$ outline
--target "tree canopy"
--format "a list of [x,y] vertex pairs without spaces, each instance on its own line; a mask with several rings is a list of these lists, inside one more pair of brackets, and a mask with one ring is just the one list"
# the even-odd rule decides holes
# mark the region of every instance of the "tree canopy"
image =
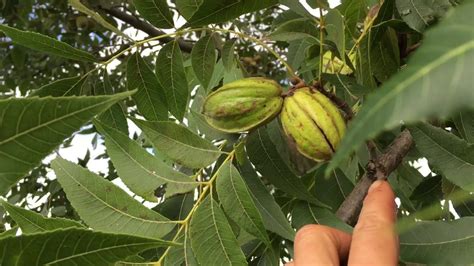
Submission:
[[[166,265],[275,265],[292,260],[295,231],[307,224],[322,224],[351,232],[369,185],[376,179],[388,179],[398,198],[401,264],[473,264],[471,252],[474,243],[474,79],[472,72],[474,60],[474,3],[467,1],[346,0],[336,4],[332,1],[248,0],[135,0],[131,1],[49,0],[0,0],[0,220],[0,255],[1,265],[34,265],[71,263],[83,265],[124,265],[156,263]],[[260,77],[279,89],[272,115],[261,116],[255,108],[269,109],[265,93],[253,94],[239,88],[221,99],[214,117],[237,126],[251,118],[259,120],[244,130],[219,130],[202,109],[210,97],[226,84],[240,84],[249,77]],[[314,128],[309,138],[302,127],[298,127],[299,137],[290,134],[284,124],[285,105],[297,90],[308,87],[308,97],[317,92],[321,111],[305,110],[288,118],[291,127],[310,123]],[[316,159],[303,152],[298,141],[316,142],[318,131],[330,155]],[[348,128],[333,121],[339,115]],[[429,170],[422,175],[420,165]],[[327,114],[326,120],[317,116]]]

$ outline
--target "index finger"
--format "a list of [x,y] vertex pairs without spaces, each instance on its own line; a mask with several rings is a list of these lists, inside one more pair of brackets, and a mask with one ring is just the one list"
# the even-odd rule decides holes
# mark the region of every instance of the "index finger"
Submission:
[[394,194],[388,182],[379,180],[372,184],[364,201],[360,216],[357,224],[354,229],[353,233],[349,260],[349,264],[356,264],[365,265],[369,264],[378,265],[397,265],[398,261],[398,252],[399,246],[398,241],[398,237],[395,231],[396,209]]

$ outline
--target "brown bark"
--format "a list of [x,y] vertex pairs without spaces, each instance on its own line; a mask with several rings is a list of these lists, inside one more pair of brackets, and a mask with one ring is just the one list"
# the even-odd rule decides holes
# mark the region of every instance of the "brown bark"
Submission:
[[389,176],[391,172],[395,170],[401,162],[403,158],[408,152],[414,143],[411,134],[406,128],[386,149],[383,154],[382,154],[368,164],[366,168],[366,172],[356,185],[353,190],[344,201],[336,212],[337,217],[348,224],[354,226],[357,222],[362,206],[363,201],[372,182],[379,179],[385,179]]
[[[152,25],[146,22],[141,20],[136,17],[121,10],[117,8],[112,8],[108,9],[103,7],[99,7],[101,10],[110,15],[121,20],[137,29],[138,29],[146,33],[151,37],[159,36],[167,33],[156,28]],[[188,42],[182,39],[178,39],[178,44],[182,51],[189,53],[192,51],[193,43]],[[171,37],[167,37],[158,40],[163,43],[167,43],[176,39]]]

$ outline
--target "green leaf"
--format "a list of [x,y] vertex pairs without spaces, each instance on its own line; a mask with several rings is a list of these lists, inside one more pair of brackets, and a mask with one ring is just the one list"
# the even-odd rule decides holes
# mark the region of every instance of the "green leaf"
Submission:
[[323,73],[323,80],[327,81],[330,83],[335,86],[337,91],[344,90],[350,95],[354,95],[360,98],[371,92],[371,89],[360,85],[357,82],[353,77],[345,76],[347,75],[333,74],[329,74]]
[[326,206],[310,194],[300,178],[298,178],[286,164],[279,154],[274,145],[271,141],[268,134],[264,128],[261,128],[251,133],[248,137],[246,146],[247,152],[251,162],[253,163],[258,171],[276,187],[296,198],[309,201],[321,206]]
[[270,247],[264,246],[262,246],[262,254],[254,260],[256,264],[254,265],[263,266],[280,266],[280,254],[282,249],[281,244],[282,246],[281,241],[280,239],[275,237],[275,239],[271,241],[271,245]]
[[128,125],[126,115],[125,107],[120,103],[116,103],[104,112],[100,114],[97,118],[97,120],[98,120],[105,124],[117,129],[123,133],[128,135]]
[[138,52],[130,57],[127,63],[127,73],[128,89],[138,89],[138,90],[133,97],[141,114],[147,119],[157,121],[168,119],[168,108],[164,89],[159,82],[149,65],[142,58]]
[[216,56],[215,45],[213,39],[214,34],[209,34],[199,39],[197,43],[194,46],[191,53],[192,67],[195,75],[202,85],[206,88],[208,87],[214,71],[214,67],[216,63]]
[[314,38],[310,37],[305,37],[305,38],[292,41],[289,42],[288,52],[287,55],[288,59],[288,63],[295,69],[299,69],[302,65],[306,58],[307,53],[308,49],[314,45],[318,44],[318,43]]
[[343,16],[345,21],[345,26],[349,35],[355,40],[360,33],[358,28],[358,24],[366,17],[368,3],[364,0],[358,1],[342,1],[341,5],[337,6],[336,9],[338,9]]
[[[103,123],[112,127],[119,130],[127,135],[129,134],[128,128],[127,117],[126,119],[127,113],[126,108],[123,104],[123,102],[118,102],[97,117],[97,119]],[[106,95],[111,95],[115,93],[110,80],[109,76],[106,71],[104,71],[103,80],[100,85],[96,87],[96,93]]]
[[132,39],[119,30],[114,26],[108,22],[103,18],[96,12],[90,9],[86,6],[82,4],[80,0],[68,0],[69,4],[76,9],[81,12],[89,16],[102,26],[107,29],[115,33],[120,36],[124,37],[126,39]]
[[43,86],[38,89],[33,91],[29,96],[30,97],[36,96],[41,97],[51,96],[56,97],[65,96],[78,95],[77,93],[71,92],[71,88],[72,88],[81,81],[84,80],[82,77],[79,76],[75,77],[71,77],[57,80],[53,82]]
[[[271,27],[273,29],[277,28],[281,24],[291,20],[301,18],[307,16],[305,15],[301,15],[294,11],[290,9],[288,10],[286,10],[280,13],[272,20]],[[297,3],[298,5],[302,5],[298,2],[294,2]],[[311,16],[307,17],[309,18],[313,17]],[[303,12],[308,12],[304,9],[305,11]],[[288,0],[290,1],[292,0]]]
[[397,167],[397,179],[388,179],[394,191],[401,201],[401,207],[405,208],[410,212],[415,212],[416,208],[411,201],[410,196],[416,188],[422,182],[424,177],[418,170],[411,166],[407,163],[403,163]]
[[28,49],[23,48],[25,47],[20,46],[16,46],[11,49],[11,51],[10,56],[14,67],[18,69],[19,70],[24,70],[26,66],[26,54]]
[[357,82],[361,85],[370,89],[370,90],[374,90],[377,85],[375,80],[373,76],[374,71],[370,60],[372,57],[371,55],[376,53],[371,53],[368,43],[370,38],[366,37],[361,41],[360,47],[356,51],[356,62],[355,69],[356,67],[355,75]]
[[415,188],[409,198],[414,204],[415,202],[415,207],[419,210],[430,209],[427,212],[419,211],[413,214],[415,217],[422,220],[425,219],[441,219],[444,215],[440,201],[443,200],[442,183],[442,177],[438,175],[434,176],[428,176],[423,179]]
[[173,245],[173,243],[161,240],[138,237],[129,235],[115,234],[109,234],[101,232],[96,232],[86,229],[71,228],[67,229],[28,235],[14,236],[0,239],[0,253],[9,255],[0,257],[0,265],[97,265],[97,263],[104,265],[111,265],[130,256],[151,248],[162,247]]
[[236,60],[235,59],[236,57],[234,53],[236,39],[230,39],[225,42],[223,47],[222,50],[222,60],[224,67],[227,72],[231,70]]
[[13,42],[37,51],[54,55],[74,60],[90,62],[96,62],[96,58],[92,54],[75,48],[66,43],[57,40],[47,36],[38,33],[26,31],[22,31],[12,27],[6,25],[0,24],[0,30],[5,34],[12,39]]
[[291,11],[296,13],[300,16],[309,18],[313,18],[313,15],[302,5],[300,1],[288,0],[279,0],[278,2],[288,7]]
[[61,228],[78,227],[83,227],[83,225],[76,221],[67,219],[59,218],[48,218],[30,210],[27,210],[9,203],[6,201],[1,201],[2,205],[16,223],[21,229],[23,234],[28,234],[47,231],[50,231]]
[[225,22],[244,14],[260,10],[269,7],[278,3],[278,0],[262,0],[258,1],[250,0],[228,0],[224,1],[218,0],[202,0],[201,3],[190,18],[188,20],[188,26],[193,26],[193,27],[215,23]]
[[220,156],[221,152],[211,143],[195,134],[185,127],[171,122],[155,122],[132,119],[143,131],[148,139],[158,151],[164,154],[179,164],[193,168],[199,168],[207,166],[212,163]]
[[390,77],[398,71],[400,62],[399,61],[399,54],[397,36],[395,31],[391,29],[384,31],[377,31],[381,34],[377,41],[373,38],[365,37],[357,51],[356,64],[357,62],[356,72],[355,72],[358,83],[371,89],[375,88],[377,84],[374,78],[375,78],[380,82],[385,82]]
[[395,0],[396,6],[402,18],[411,28],[419,32],[423,32],[425,28],[434,22],[438,18],[442,17],[451,6],[450,1],[448,0],[421,1],[403,0]]
[[[387,27],[385,26],[384,22],[388,21],[393,18],[394,14],[394,7],[395,5],[394,0],[390,0],[388,1],[384,1],[377,12],[375,20],[373,21],[373,25],[370,29],[370,46],[372,46],[378,42],[386,31]],[[370,12],[369,10],[369,14],[370,16]]]
[[463,190],[457,186],[453,184],[444,178],[443,177],[442,184],[442,190],[444,195],[446,199],[451,201],[454,208],[456,212],[460,217],[469,216],[474,216],[474,197],[470,192]]
[[199,205],[192,218],[189,229],[192,249],[200,265],[247,265],[245,257],[237,242],[236,238],[224,213],[219,207],[217,202],[209,196]]
[[206,139],[210,140],[223,139],[234,139],[238,137],[236,134],[231,134],[227,133],[217,130],[208,124],[203,114],[201,114],[203,104],[207,95],[206,88],[199,86],[194,96],[192,104],[187,117],[188,121],[188,128],[193,130],[195,132],[204,135]]
[[314,188],[314,193],[315,197],[332,208],[332,210],[336,210],[349,194],[353,190],[354,186],[352,183],[339,168],[333,171],[333,172],[329,178],[325,178],[324,173],[326,167],[324,166],[318,168],[314,171],[307,174],[310,176],[311,184]]
[[185,70],[183,64],[183,58],[179,47],[177,41],[173,41],[166,44],[160,51],[157,58],[155,70],[162,89],[164,88],[169,110],[178,120],[182,121],[188,105],[190,91],[189,90]]
[[176,5],[181,15],[187,20],[192,17],[192,16],[196,11],[199,7],[203,1],[204,0],[176,0]]
[[226,162],[220,166],[216,183],[216,189],[221,203],[226,214],[238,224],[241,228],[263,241],[269,245],[270,243],[269,239],[264,227],[261,215],[255,205],[245,183],[237,169],[233,166],[231,162]]
[[163,28],[168,29],[174,27],[173,18],[166,0],[133,0],[133,4],[142,17],[149,21],[152,24],[158,28]]
[[218,68],[216,69],[222,68],[224,71],[223,84],[225,84],[241,79],[245,78],[243,71],[238,65],[238,63],[234,61],[233,65],[232,65],[230,70],[225,70],[221,59],[216,66]]
[[457,265],[466,265],[472,263],[472,248],[474,245],[474,217],[465,217],[458,220],[448,222],[442,221],[436,221],[430,222],[426,221],[422,221],[415,223],[416,227],[400,235],[400,256],[403,262],[408,262],[426,264]]
[[194,201],[194,192],[190,192],[188,193],[175,195],[166,199],[165,201],[159,204],[152,209],[172,220],[184,220],[187,216],[193,207]]
[[474,143],[474,110],[465,110],[467,111],[458,112],[460,113],[453,118],[456,128],[460,134],[466,141],[470,143]]
[[228,139],[232,137],[232,135],[227,133],[222,132],[224,131],[219,131],[214,128],[208,124],[203,114],[200,113],[193,110],[190,110],[189,116],[188,118],[190,127],[192,125],[193,125],[198,129],[201,134],[205,134],[206,139],[212,140],[226,138],[224,139]]
[[474,27],[472,27],[472,10],[474,10],[474,3],[469,2],[462,5],[450,12],[445,19],[430,31],[428,31],[422,45],[414,54],[407,66],[385,83],[373,94],[369,96],[351,124],[328,168],[328,173],[338,165],[352,151],[357,149],[366,140],[374,137],[383,130],[396,127],[400,122],[409,123],[426,119],[430,117],[445,117],[463,108],[474,108],[474,91],[471,86],[474,82],[474,77],[471,72],[474,60]]
[[105,138],[105,144],[109,155],[121,179],[133,192],[141,196],[148,201],[158,201],[154,191],[161,186],[166,185],[166,196],[169,197],[175,194],[184,193],[194,189],[198,185],[192,178],[175,170],[142,148],[137,142],[130,139],[127,135],[96,120],[94,123],[97,128]]
[[307,3],[310,7],[316,9],[314,8],[319,8],[326,9],[326,10],[330,9],[330,4],[329,6],[328,0],[316,0],[314,1],[308,1]]
[[428,160],[431,166],[434,167],[434,171],[442,173],[446,178],[463,189],[469,191],[474,191],[474,144],[470,144],[461,139],[457,138],[455,135],[444,130],[427,124],[417,124],[419,125],[409,127],[411,133],[414,139],[417,148]]
[[266,229],[279,235],[286,239],[290,240],[294,240],[295,233],[281,209],[260,179],[255,171],[252,167],[249,160],[245,157],[244,161],[239,164],[239,171],[246,183],[253,200],[263,219],[263,222]]
[[325,18],[327,35],[327,39],[335,43],[342,60],[345,64],[346,37],[345,36],[346,31],[344,23],[344,19],[341,14],[337,9],[332,9],[326,14]]
[[0,101],[0,155],[0,194],[6,193],[9,188],[36,166],[63,141],[95,115],[102,112],[118,101],[130,96],[133,92],[127,92],[111,96],[42,98],[14,98]]
[[57,95],[60,96],[73,96],[90,95],[92,94],[93,84],[91,83],[95,83],[91,75],[85,75],[87,76],[82,76],[80,80],[77,82],[71,87],[66,90],[61,94]]
[[197,266],[199,265],[197,261],[196,256],[193,251],[191,242],[190,233],[188,232],[185,238],[185,240],[183,244],[184,254],[184,262],[186,266]]
[[292,224],[298,229],[308,224],[317,224],[329,226],[343,231],[348,233],[352,233],[352,227],[343,222],[339,219],[330,210],[312,205],[308,202],[298,201],[294,206],[292,210]]
[[158,238],[162,237],[168,233],[175,227],[174,223],[161,215],[147,208],[112,183],[80,166],[60,158],[56,158],[52,163],[52,167],[56,174],[58,179],[65,192],[68,199],[83,221],[91,227],[97,230],[114,233],[124,233],[132,235],[154,238]]
[[180,233],[179,237],[174,242],[179,242],[183,245],[175,247],[172,247],[165,258],[164,266],[174,266],[179,265],[192,266],[196,266],[200,264],[196,261],[196,257],[192,250],[191,244],[191,240],[189,235],[189,231],[182,233]]
[[[184,259],[184,243],[183,245],[174,247],[171,247],[168,252],[164,259],[163,265],[166,266],[183,265]],[[178,236],[174,241],[176,242],[183,243],[185,242],[185,232],[181,232]]]
[[16,236],[17,233],[19,228],[18,226],[15,226],[10,229],[6,231],[0,233],[0,239],[5,238],[11,236]]
[[212,77],[209,84],[207,88],[205,88],[207,93],[208,92],[210,91],[214,88],[220,85],[222,83],[219,83],[223,80],[225,72],[222,60],[219,60],[216,64],[214,69]]
[[394,74],[399,70],[400,62],[399,58],[400,54],[398,46],[398,41],[396,32],[392,29],[388,29],[388,30],[381,34],[380,39],[371,46],[370,59],[371,68],[374,76],[380,82],[385,82]]
[[290,41],[299,40],[305,38],[309,38],[314,39],[319,44],[319,39],[315,36],[319,36],[319,31],[315,24],[313,20],[306,18],[299,18],[297,19],[291,20],[284,23],[277,27],[268,37],[274,40],[279,41]]

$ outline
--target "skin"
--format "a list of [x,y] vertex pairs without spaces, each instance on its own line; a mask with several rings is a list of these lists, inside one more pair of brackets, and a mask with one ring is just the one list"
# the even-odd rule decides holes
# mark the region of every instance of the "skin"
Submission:
[[294,261],[285,265],[289,266],[324,265],[339,265],[343,264],[354,265],[398,265],[398,260],[399,244],[397,235],[395,231],[396,213],[395,197],[390,185],[385,181],[378,180],[374,182],[369,189],[368,194],[365,199],[358,222],[353,231],[352,235],[330,227],[319,225],[306,225],[297,232],[294,245]]

